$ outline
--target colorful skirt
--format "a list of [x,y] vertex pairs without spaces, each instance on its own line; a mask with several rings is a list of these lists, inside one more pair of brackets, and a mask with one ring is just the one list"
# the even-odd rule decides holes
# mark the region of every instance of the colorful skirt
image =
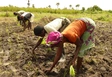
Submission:
[[87,50],[93,47],[95,47],[95,46],[94,33],[93,35],[94,31],[95,27],[96,27],[95,23],[92,19],[88,18],[81,18],[78,20],[81,20],[85,22],[87,27],[87,29],[82,36],[81,39],[83,42],[80,50],[78,55],[79,57],[83,57],[87,52]]

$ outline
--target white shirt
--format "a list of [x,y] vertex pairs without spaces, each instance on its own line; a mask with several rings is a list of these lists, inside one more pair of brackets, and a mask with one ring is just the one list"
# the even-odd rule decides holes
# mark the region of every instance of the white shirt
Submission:
[[45,29],[47,33],[49,33],[53,31],[58,31],[62,26],[62,19],[58,18],[56,19],[44,26],[44,30]]
[[23,17],[27,14],[31,12],[25,12],[20,16],[24,16]]
[[[31,15],[30,22],[33,22],[34,18],[34,14],[31,13],[32,17]],[[24,16],[23,17],[27,14],[31,12],[25,12],[20,16]]]

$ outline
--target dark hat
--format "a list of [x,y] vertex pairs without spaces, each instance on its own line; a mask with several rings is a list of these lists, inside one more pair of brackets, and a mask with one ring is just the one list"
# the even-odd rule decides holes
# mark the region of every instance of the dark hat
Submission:
[[41,35],[42,30],[44,30],[44,27],[39,25],[37,25],[34,29],[34,33],[37,37],[40,33]]

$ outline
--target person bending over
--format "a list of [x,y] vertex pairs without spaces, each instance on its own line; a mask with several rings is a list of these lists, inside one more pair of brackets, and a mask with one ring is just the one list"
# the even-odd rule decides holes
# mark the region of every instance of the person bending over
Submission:
[[69,25],[60,33],[61,32],[54,32],[54,31],[49,33],[47,39],[46,43],[50,45],[50,47],[58,47],[56,53],[53,64],[52,65],[50,69],[45,71],[47,72],[45,73],[50,73],[51,71],[57,63],[59,60],[63,52],[63,44],[67,42],[73,44],[77,45],[76,46],[76,47],[75,51],[73,55],[73,59],[71,60],[70,61],[69,66],[72,65],[74,66],[75,64],[76,58],[77,60],[77,73],[79,73],[79,71],[82,65],[83,57],[87,52],[87,50],[95,46],[94,41],[94,36],[93,38],[94,31],[96,26],[94,21],[92,19],[85,17],[81,18],[75,20]]
[[64,17],[59,17],[61,18],[57,18],[52,21],[46,25],[45,26],[37,25],[34,29],[34,33],[36,36],[40,36],[40,38],[36,45],[33,49],[33,53],[34,51],[41,43],[46,34],[47,34],[53,31],[60,31],[60,32],[64,30],[66,27],[67,26],[70,24],[70,20],[69,19]]
[[17,22],[18,20],[21,26],[22,24],[21,15],[26,12],[22,10],[15,12],[12,13],[16,16],[17,16]]
[[[33,54],[36,54],[34,52],[35,50],[41,43],[46,34],[47,34],[53,31],[60,31],[60,32],[64,30],[70,23],[70,20],[69,19],[64,17],[59,17],[61,18],[57,18],[52,21],[51,22],[44,26],[39,26],[39,25],[34,28],[34,33],[36,36],[40,36],[40,37],[37,43],[33,49]],[[60,62],[65,61],[64,58],[64,49],[63,51],[63,55],[61,59],[60,58]]]
[[23,28],[24,32],[26,28],[31,29],[31,25],[32,27],[31,22],[33,22],[34,14],[30,13],[31,12],[27,12],[21,13],[23,12],[17,13],[19,12],[14,12],[14,15],[18,15],[17,16],[18,21],[20,21],[20,25],[22,25],[24,29]]
[[29,12],[26,12],[24,13],[20,16],[22,21],[23,21],[22,27],[23,25],[24,28],[24,32],[26,28],[31,29],[32,28],[32,24],[31,24],[33,21],[34,15],[33,14]]

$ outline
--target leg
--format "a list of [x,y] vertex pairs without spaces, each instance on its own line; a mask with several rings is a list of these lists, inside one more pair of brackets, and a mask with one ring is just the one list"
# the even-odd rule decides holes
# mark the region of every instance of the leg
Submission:
[[29,31],[29,22],[30,21],[26,20],[26,29],[27,27]]
[[64,49],[63,47],[62,54],[65,55]]
[[24,27],[24,23],[22,19],[21,22],[20,22],[23,27]]
[[83,58],[79,57],[78,56],[77,63],[77,72],[78,74],[82,65]]
[[28,29],[32,29],[31,26],[31,22],[29,20],[28,22]]
[[22,21],[20,19],[20,25],[22,25]]
[[24,32],[26,28],[26,21],[23,20],[23,22],[24,26],[23,24],[24,30],[23,28]]

